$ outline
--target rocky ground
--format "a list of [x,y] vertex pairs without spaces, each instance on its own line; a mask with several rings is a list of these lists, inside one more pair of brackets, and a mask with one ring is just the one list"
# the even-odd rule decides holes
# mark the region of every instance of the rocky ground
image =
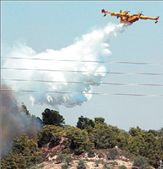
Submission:
[[[104,165],[106,164],[110,166],[112,166],[113,169],[118,169],[118,167],[123,165],[124,166],[128,169],[131,169],[132,167],[132,162],[130,161],[125,161],[121,159],[112,160],[100,159],[101,160],[94,158],[83,158],[76,160],[77,159],[73,159],[70,164],[69,167],[69,169],[77,169],[77,167],[79,160],[83,160],[85,163],[86,168],[89,169],[103,169]],[[36,168],[39,169],[62,169],[62,165],[65,163],[57,163],[55,158],[56,158],[55,156],[48,159],[48,160],[40,164],[39,164],[33,168],[32,169]]]

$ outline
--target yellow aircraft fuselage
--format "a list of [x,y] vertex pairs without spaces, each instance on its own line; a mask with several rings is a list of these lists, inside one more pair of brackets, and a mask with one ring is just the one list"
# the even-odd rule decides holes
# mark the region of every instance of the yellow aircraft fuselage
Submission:
[[112,12],[102,9],[104,10],[100,11],[104,14],[104,16],[108,15],[115,16],[118,18],[120,18],[120,23],[131,24],[139,20],[139,19],[148,20],[155,20],[155,24],[156,22],[157,24],[159,17],[145,16],[140,13],[136,14],[129,14],[129,13],[128,11]]

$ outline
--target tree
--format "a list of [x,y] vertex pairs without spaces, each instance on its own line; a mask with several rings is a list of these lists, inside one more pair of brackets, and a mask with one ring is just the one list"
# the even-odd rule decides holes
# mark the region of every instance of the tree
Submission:
[[117,144],[117,132],[113,130],[114,129],[110,126],[107,126],[104,122],[104,124],[99,123],[97,124],[96,124],[94,129],[93,130],[93,136],[92,140],[94,141],[95,146],[97,149],[104,148],[112,148],[116,146]]
[[28,109],[27,108],[23,102],[21,106],[22,112],[23,112],[27,115],[30,115],[30,113]]
[[25,135],[15,139],[13,142],[13,148],[11,153],[3,158],[1,162],[1,167],[5,169],[5,168],[10,169],[17,169],[22,168],[20,169],[25,169],[43,161],[42,154],[42,152],[39,148],[38,150],[36,139],[32,138],[29,138]]
[[78,118],[77,127],[81,129],[85,129],[90,130],[92,128],[94,128],[95,124],[96,123],[92,122],[94,121],[86,117],[81,116],[81,117]]
[[69,148],[77,155],[81,154],[86,151],[89,151],[92,147],[93,146],[90,141],[88,136],[88,132],[84,130],[79,129],[79,128],[74,127],[70,127],[66,129],[66,135],[68,138],[69,144]]
[[105,121],[105,119],[101,117],[96,117],[95,119],[95,123],[99,123],[103,124]]
[[52,110],[51,110],[47,108],[47,110],[46,108],[42,114],[42,118],[44,126],[45,125],[53,125],[62,126],[64,123],[64,119],[62,115],[60,115],[58,111]]
[[44,145],[48,144],[49,142],[49,147],[53,147],[59,144],[61,137],[65,136],[65,132],[63,128],[63,127],[52,125],[45,125],[42,130],[42,132],[41,130],[38,134],[38,146],[41,147]]

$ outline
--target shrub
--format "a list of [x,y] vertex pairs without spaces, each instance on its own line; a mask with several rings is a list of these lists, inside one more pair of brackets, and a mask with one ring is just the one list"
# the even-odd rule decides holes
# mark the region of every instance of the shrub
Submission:
[[86,169],[86,168],[85,164],[83,160],[79,160],[77,167],[77,169]]
[[67,163],[66,163],[62,165],[61,168],[62,169],[68,169],[69,167]]
[[95,153],[93,151],[89,151],[88,153],[88,157],[91,158],[95,157]]
[[110,169],[112,168],[108,165],[110,164],[105,163],[102,169]]
[[127,169],[127,167],[123,165],[122,165],[117,168],[119,169]]
[[98,167],[99,166],[99,162],[101,161],[97,160],[95,162],[95,167]]
[[148,162],[146,158],[142,156],[138,156],[134,159],[133,166],[135,167],[139,167],[139,169],[144,169],[149,166]]

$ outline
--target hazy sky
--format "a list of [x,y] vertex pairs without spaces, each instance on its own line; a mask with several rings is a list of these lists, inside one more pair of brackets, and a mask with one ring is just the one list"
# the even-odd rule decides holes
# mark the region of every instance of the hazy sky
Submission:
[[[41,52],[47,49],[60,49],[69,45],[71,45],[74,40],[93,29],[105,26],[109,22],[114,23],[118,23],[117,19],[113,17],[103,17],[99,11],[103,8],[113,11],[128,10],[134,13],[143,11],[144,15],[160,16],[160,21],[157,25],[152,21],[140,21],[127,28],[127,30],[115,38],[110,38],[110,47],[112,54],[110,57],[110,61],[120,61],[124,62],[128,61],[135,62],[146,62],[151,64],[134,65],[130,64],[117,64],[119,63],[110,64],[110,71],[123,72],[132,73],[129,75],[109,75],[105,78],[105,82],[118,82],[128,84],[138,83],[163,84],[163,75],[158,76],[146,75],[140,75],[134,73],[141,72],[163,73],[163,24],[162,20],[163,16],[163,2],[159,1],[147,2],[124,2],[120,1],[115,2],[111,1],[79,2],[61,2],[54,1],[52,2],[42,2],[44,1],[36,2],[15,1],[7,2],[3,1],[1,6],[2,10],[1,21],[2,35],[1,39],[4,50],[18,42],[26,44],[35,50]],[[67,124],[75,124],[80,115],[86,116],[92,118],[99,116],[104,117],[108,123],[127,130],[131,127],[139,126],[145,129],[160,129],[163,125],[163,97],[143,97],[100,95],[94,95],[91,100],[81,106],[70,108],[59,107],[59,111],[65,117]],[[154,94],[156,95],[163,94],[163,86],[158,87],[142,86],[120,86],[102,85],[93,89],[94,91],[106,93],[130,93],[145,94],[149,95]],[[25,103],[32,113],[39,115],[47,106],[31,106],[24,96],[21,101]]]

